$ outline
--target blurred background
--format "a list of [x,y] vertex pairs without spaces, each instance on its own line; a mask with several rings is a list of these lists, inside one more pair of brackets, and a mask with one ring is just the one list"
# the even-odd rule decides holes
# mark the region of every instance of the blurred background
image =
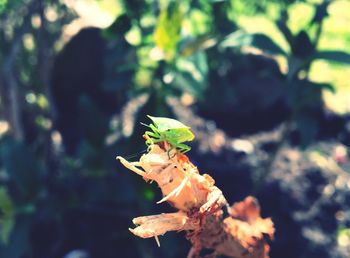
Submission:
[[249,195],[256,195],[261,205],[263,217],[272,217],[277,231],[269,252],[272,258],[291,258],[350,257],[350,12],[350,0],[249,0],[59,0],[0,0],[0,258],[112,258],[119,257],[152,258],[184,258],[191,246],[182,233],[169,233],[160,238],[161,248],[157,247],[154,239],[139,239],[128,231],[133,217],[174,211],[168,204],[155,205],[162,196],[156,184],[146,184],[140,177],[121,166],[115,157],[120,155],[136,161],[146,149],[142,135],[146,128],[139,122],[150,123],[145,114],[173,117],[190,126],[196,135],[189,157],[202,173],[209,173],[231,204]]

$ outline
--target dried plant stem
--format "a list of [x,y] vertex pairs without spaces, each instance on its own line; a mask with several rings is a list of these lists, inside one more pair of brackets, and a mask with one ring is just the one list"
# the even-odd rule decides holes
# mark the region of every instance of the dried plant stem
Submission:
[[[165,144],[151,145],[149,153],[143,155],[139,162],[129,162],[121,157],[117,157],[124,166],[142,177],[147,181],[156,182],[161,189],[164,197],[161,201],[166,201],[178,210],[179,212],[138,217],[133,220],[137,227],[129,230],[134,234],[143,238],[157,237],[169,231],[186,231],[186,237],[192,242],[192,247],[188,254],[187,258],[210,257],[221,255],[238,258],[268,258],[269,247],[264,236],[272,238],[274,233],[274,228],[271,219],[261,219],[260,214],[260,208],[255,198],[249,196],[243,201],[229,207],[227,202],[220,189],[214,185],[214,181],[208,174],[200,175],[198,169],[189,160],[186,156],[172,149],[173,153],[169,154],[169,146]],[[200,256],[203,249],[211,250],[211,255]]]

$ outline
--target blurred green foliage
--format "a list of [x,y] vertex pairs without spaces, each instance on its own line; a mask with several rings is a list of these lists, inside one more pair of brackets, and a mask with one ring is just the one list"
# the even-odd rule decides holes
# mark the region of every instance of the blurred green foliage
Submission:
[[[72,11],[59,1],[28,1],[24,2],[0,0],[0,63],[2,84],[7,85],[13,80],[17,83],[19,110],[14,110],[13,103],[2,94],[0,100],[0,119],[10,124],[10,130],[0,131],[0,187],[1,257],[34,257],[34,248],[30,248],[29,237],[35,221],[55,221],[60,227],[68,210],[91,207],[97,211],[116,212],[115,219],[132,217],[137,210],[148,211],[157,194],[149,187],[125,173],[114,161],[115,154],[129,154],[141,150],[144,146],[138,122],[144,121],[146,115],[173,116],[165,99],[169,96],[179,97],[189,94],[196,102],[208,107],[214,106],[219,110],[240,97],[230,79],[229,72],[232,67],[238,67],[242,64],[234,58],[253,52],[286,64],[282,78],[292,115],[287,119],[296,125],[301,134],[301,143],[304,147],[312,141],[319,126],[315,114],[319,108],[323,108],[322,91],[337,91],[333,84],[314,81],[309,75],[314,62],[320,59],[342,65],[350,65],[350,54],[336,48],[320,49],[319,44],[322,36],[324,20],[332,19],[327,9],[337,1],[221,1],[189,0],[179,1],[127,0],[119,2],[123,9],[111,26],[101,31],[101,35],[110,47],[104,61],[106,66],[103,90],[123,103],[146,94],[148,98],[128,119],[129,124],[122,124],[121,116],[116,124],[114,117],[106,114],[87,96],[79,97],[79,125],[82,130],[82,139],[75,156],[67,156],[59,145],[60,139],[52,126],[54,105],[51,101],[48,90],[50,72],[49,65],[57,51],[63,27],[75,17]],[[241,26],[241,16],[269,16],[285,44],[281,44],[270,35],[262,33],[251,33]],[[302,2],[311,8],[312,17],[298,32],[294,30],[290,11],[297,2]],[[55,19],[48,18],[45,12],[50,9],[57,14]],[[14,131],[18,125],[24,137],[15,138]],[[20,126],[11,120],[18,112]],[[125,132],[127,126],[134,128],[132,135]],[[131,236],[125,235],[123,239],[127,244]],[[9,70],[15,78],[7,77]],[[216,101],[212,100],[214,96],[221,96]]]
[[348,247],[350,242],[350,229],[345,227],[340,227],[338,231],[338,244],[343,247]]
[[1,239],[2,243],[7,244],[8,242],[9,235],[11,232],[14,225],[14,213],[13,204],[11,199],[7,192],[6,188],[2,187],[0,189],[0,199],[1,219]]
[[160,50],[164,52],[164,59],[171,62],[174,58],[176,53],[178,43],[179,43],[181,35],[182,16],[180,8],[180,4],[177,2],[170,2],[167,7],[163,8],[160,13],[154,34],[154,40],[156,45]]

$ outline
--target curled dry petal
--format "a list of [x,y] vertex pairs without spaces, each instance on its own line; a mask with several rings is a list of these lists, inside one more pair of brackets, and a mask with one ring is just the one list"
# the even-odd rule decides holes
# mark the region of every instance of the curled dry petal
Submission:
[[177,212],[175,213],[169,213],[165,214],[165,213],[157,215],[147,216],[138,217],[133,219],[133,223],[138,226],[134,229],[129,229],[132,233],[140,237],[144,238],[148,238],[157,236],[162,235],[169,231],[193,230],[199,227],[198,221],[192,220],[185,213],[181,212]]
[[271,219],[262,219],[260,216],[260,207],[257,200],[254,197],[248,196],[244,201],[236,203],[233,205],[230,212],[232,217],[246,223],[250,225],[252,235],[261,238],[263,233],[272,238],[274,233],[274,227]]

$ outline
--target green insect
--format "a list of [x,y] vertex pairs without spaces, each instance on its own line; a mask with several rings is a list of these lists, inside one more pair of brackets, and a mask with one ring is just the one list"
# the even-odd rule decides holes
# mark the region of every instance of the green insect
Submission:
[[146,142],[147,146],[160,142],[165,141],[173,145],[169,152],[175,147],[179,152],[184,153],[188,152],[192,148],[189,146],[184,144],[184,142],[192,141],[195,137],[193,133],[191,132],[190,128],[177,120],[163,117],[154,117],[147,115],[152,120],[153,124],[148,125],[142,124],[148,127],[153,131],[146,131],[144,135]]

